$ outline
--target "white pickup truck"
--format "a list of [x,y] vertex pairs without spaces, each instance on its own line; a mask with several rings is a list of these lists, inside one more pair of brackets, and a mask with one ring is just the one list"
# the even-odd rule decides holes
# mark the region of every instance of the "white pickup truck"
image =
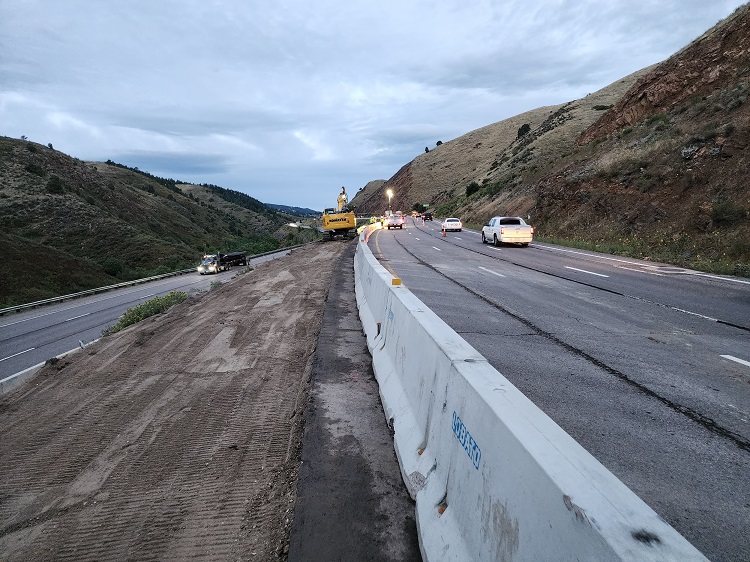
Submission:
[[532,240],[534,231],[533,227],[529,225],[520,217],[506,217],[498,216],[492,218],[482,229],[482,243],[486,243],[490,242],[497,246],[503,243],[516,244],[527,246]]

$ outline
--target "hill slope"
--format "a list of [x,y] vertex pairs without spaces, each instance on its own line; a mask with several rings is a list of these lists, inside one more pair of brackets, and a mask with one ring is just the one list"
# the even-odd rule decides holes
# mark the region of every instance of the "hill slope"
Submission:
[[386,187],[394,188],[394,205],[409,211],[414,203],[428,203],[441,215],[457,215],[478,226],[495,214],[528,214],[540,235],[602,250],[651,258],[712,271],[750,276],[750,204],[748,148],[750,141],[750,106],[746,103],[750,85],[750,5],[744,6],[666,61],[636,73],[582,99],[557,106],[541,108],[471,132],[415,158],[381,186],[363,189],[352,202],[361,212],[382,213]]
[[0,220],[3,226],[0,238],[4,252],[4,266],[0,272],[0,306],[22,303],[139,277],[193,266],[203,252],[242,250],[255,253],[279,247],[286,233],[278,229],[290,219],[246,195],[214,186],[191,186],[160,178],[113,163],[89,163],[78,160],[46,146],[0,136]]

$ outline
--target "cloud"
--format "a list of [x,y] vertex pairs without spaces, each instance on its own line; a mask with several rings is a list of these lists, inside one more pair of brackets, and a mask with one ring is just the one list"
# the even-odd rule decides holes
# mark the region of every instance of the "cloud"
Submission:
[[155,174],[242,190],[263,201],[322,208],[331,205],[330,194],[343,185],[355,190],[373,179],[386,179],[427,147],[533,108],[577,99],[635,71],[666,58],[743,4],[740,0],[666,0],[659,2],[545,0],[541,2],[478,0],[342,2],[335,0],[261,0],[245,3],[232,0],[132,0],[126,3],[89,0],[1,0],[0,5],[0,134],[17,137],[24,135],[84,160],[133,159],[121,162]]

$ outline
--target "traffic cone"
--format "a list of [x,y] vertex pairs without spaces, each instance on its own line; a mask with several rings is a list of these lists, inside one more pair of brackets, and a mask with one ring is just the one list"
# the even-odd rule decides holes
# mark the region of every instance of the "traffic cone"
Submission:
[[446,231],[444,227],[442,230],[442,236],[445,237],[446,237]]

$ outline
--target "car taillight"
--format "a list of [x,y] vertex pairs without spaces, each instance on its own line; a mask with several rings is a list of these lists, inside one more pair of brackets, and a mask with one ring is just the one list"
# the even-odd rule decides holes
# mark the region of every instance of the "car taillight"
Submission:
[[500,232],[501,235],[504,234],[504,229],[505,228],[501,227]]
[[534,234],[534,228],[532,227],[530,227],[530,230],[531,234]]

